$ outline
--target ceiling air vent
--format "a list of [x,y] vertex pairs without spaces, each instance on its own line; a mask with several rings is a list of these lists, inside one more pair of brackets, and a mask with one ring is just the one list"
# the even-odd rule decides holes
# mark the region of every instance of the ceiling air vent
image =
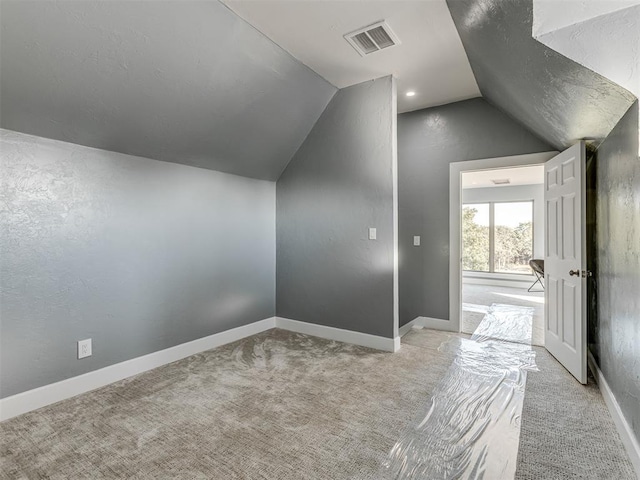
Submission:
[[389,47],[400,44],[400,42],[387,24],[383,21],[377,23],[350,33],[344,36],[344,37],[361,56],[364,56]]

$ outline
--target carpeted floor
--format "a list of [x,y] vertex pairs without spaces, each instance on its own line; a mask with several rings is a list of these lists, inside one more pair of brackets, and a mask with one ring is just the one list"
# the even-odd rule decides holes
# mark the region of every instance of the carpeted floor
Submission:
[[405,347],[395,355],[276,329],[160,368],[0,424],[0,454],[2,458],[2,478],[53,478],[57,479],[106,478],[301,479],[373,479],[406,424],[411,420],[451,363],[451,354],[439,354],[436,349],[449,335],[432,331],[427,348]]
[[516,480],[564,480],[571,479],[632,480],[637,478],[598,387],[590,375],[588,386],[581,385],[543,348],[536,347],[536,361],[540,371],[528,373],[521,425],[521,433],[516,476]]
[[[380,466],[408,423],[414,420],[451,363],[454,353],[437,349],[454,334],[417,329],[404,336],[402,351],[392,354],[315,338],[276,329],[160,368],[16,418],[0,424],[0,479],[155,478],[226,479],[379,479]],[[631,468],[597,388],[582,388],[543,352],[539,354],[541,373],[529,373],[522,423],[521,450],[518,460],[517,479],[588,478],[627,478]],[[565,475],[576,471],[578,476]]]
[[[600,480],[633,480],[637,478],[600,392],[591,375],[587,386],[580,385],[544,348],[534,347],[538,371],[528,371],[521,422],[521,428],[515,480],[562,480],[577,479]],[[403,338],[403,343],[418,347],[434,348],[433,342],[441,339],[431,337],[431,330],[413,330]]]
[[493,304],[503,304],[530,307],[534,308],[532,328],[532,345],[544,346],[544,292],[527,292],[526,288],[515,288],[470,284],[464,283],[462,290],[463,311],[462,320],[462,331],[469,334],[473,333],[483,318],[488,308]]

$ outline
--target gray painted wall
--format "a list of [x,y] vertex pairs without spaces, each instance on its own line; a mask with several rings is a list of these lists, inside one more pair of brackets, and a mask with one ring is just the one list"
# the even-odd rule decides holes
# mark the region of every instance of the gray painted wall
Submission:
[[[393,183],[392,178],[394,113],[393,98],[395,86],[390,76],[339,90],[277,183],[277,316],[393,338]],[[377,241],[368,240],[368,227],[377,227]]]
[[[479,98],[398,115],[399,240],[400,326],[420,316],[449,320],[449,164],[453,162],[548,151],[554,149],[483,99]],[[413,247],[413,235],[421,235],[421,247]]]
[[637,439],[640,440],[640,158],[638,154],[638,102],[637,100],[596,152],[595,178],[596,208],[596,263],[591,267],[595,272],[595,285],[597,293],[597,316],[591,318],[589,343],[599,365]]
[[191,165],[260,179],[276,180],[305,138],[335,92],[335,88],[217,1],[166,1],[150,2],[128,1],[3,1],[1,5],[0,30],[0,95],[2,99],[0,114],[2,128],[128,154]]
[[[3,397],[275,315],[275,183],[124,155],[1,130],[0,237],[0,329],[1,396]],[[76,360],[76,341],[89,337],[93,339],[93,357]]]
[[576,63],[532,38],[532,0],[446,0],[464,46],[479,87],[484,98],[516,119],[537,135],[549,141],[555,150],[563,150],[581,139],[596,139],[596,143],[606,137],[635,99],[632,94],[600,75]]

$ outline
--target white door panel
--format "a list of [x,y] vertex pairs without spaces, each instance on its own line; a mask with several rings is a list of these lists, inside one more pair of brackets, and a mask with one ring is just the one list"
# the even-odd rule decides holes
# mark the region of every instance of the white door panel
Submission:
[[545,163],[545,278],[546,282],[545,297],[545,345],[548,351],[557,358],[578,381],[586,384],[587,378],[586,304],[586,264],[585,159],[585,149],[584,142],[580,142]]

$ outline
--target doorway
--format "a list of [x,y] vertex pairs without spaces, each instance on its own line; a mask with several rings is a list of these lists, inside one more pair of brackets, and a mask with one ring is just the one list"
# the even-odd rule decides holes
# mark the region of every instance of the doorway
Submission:
[[504,312],[522,312],[532,315],[531,341],[535,345],[544,345],[544,279],[540,282],[529,264],[530,260],[544,259],[544,162],[553,157],[555,152],[451,163],[451,250],[450,305],[451,317],[460,332],[472,334],[487,314],[497,310]]
[[544,168],[541,164],[498,169],[464,171],[461,175],[461,223],[462,307],[461,332],[472,334],[486,315],[498,307],[513,314],[523,313],[532,315],[531,339],[534,345],[544,345],[544,279],[537,277],[530,264],[531,260],[540,261],[544,258]]
[[[450,283],[450,329],[459,332],[462,327],[462,296],[463,274],[462,243],[462,213],[463,199],[462,178],[463,172],[506,169],[520,166],[544,164],[544,245],[545,311],[543,322],[545,347],[580,383],[587,384],[587,360],[586,313],[587,307],[586,282],[591,273],[586,268],[586,177],[585,173],[586,153],[585,141],[580,141],[562,152],[553,152],[452,163],[450,167]],[[485,320],[492,320],[492,316],[486,315]]]

